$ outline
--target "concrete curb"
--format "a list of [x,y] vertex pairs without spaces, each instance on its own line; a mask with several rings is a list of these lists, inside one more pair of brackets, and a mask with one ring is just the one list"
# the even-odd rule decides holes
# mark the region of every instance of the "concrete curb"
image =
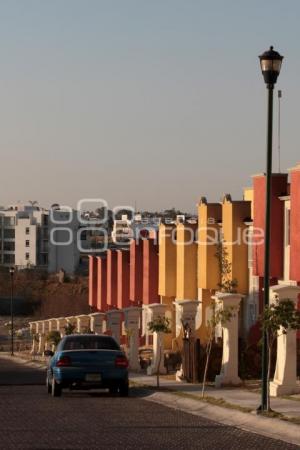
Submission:
[[272,439],[279,440],[296,445],[300,445],[300,426],[274,418],[270,418],[250,413],[246,413],[210,404],[197,400],[177,396],[175,392],[171,393],[163,392],[155,392],[144,398],[144,400],[158,403],[162,405],[188,413],[203,417],[222,424],[239,428],[246,431],[262,435]]

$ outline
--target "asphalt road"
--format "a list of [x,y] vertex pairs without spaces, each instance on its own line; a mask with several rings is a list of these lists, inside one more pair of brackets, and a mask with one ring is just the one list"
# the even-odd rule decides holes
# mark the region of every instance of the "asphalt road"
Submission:
[[45,372],[34,368],[29,368],[24,365],[0,358],[0,450],[17,449],[104,449],[108,450],[121,449],[243,449],[279,449],[292,450],[298,447],[240,430],[234,427],[225,426],[206,419],[168,408],[145,400],[147,392],[133,388],[130,398],[111,397],[106,393],[65,393],[59,398],[48,397],[44,384]]

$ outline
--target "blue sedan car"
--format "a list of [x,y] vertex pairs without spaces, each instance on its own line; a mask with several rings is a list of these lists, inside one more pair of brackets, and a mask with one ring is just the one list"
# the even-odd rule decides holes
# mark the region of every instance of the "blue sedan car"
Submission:
[[59,343],[56,352],[46,351],[45,355],[51,357],[47,369],[47,375],[46,382],[48,393],[55,397],[60,396],[63,389],[67,388],[71,389],[103,389],[108,388],[111,393],[118,393],[122,396],[128,396],[129,392],[128,371],[128,360],[118,344],[113,337],[105,335],[79,334],[65,336]]

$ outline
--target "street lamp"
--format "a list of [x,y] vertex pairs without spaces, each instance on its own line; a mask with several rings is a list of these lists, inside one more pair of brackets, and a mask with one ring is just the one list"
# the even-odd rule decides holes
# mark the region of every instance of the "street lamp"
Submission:
[[[270,233],[271,229],[270,225],[271,195],[272,158],[272,145],[273,123],[273,94],[274,86],[277,80],[281,68],[283,57],[278,52],[274,51],[272,45],[271,48],[259,56],[261,69],[268,92],[268,113],[267,136],[267,148],[266,171],[266,195],[265,200],[266,204],[265,209],[265,237],[264,260],[264,307],[269,305],[269,289],[270,267]],[[268,385],[267,378],[268,356],[267,336],[266,332],[263,332],[262,361],[262,391],[261,406],[259,407],[259,411],[266,411],[268,407]]]
[[9,271],[11,280],[11,296],[10,303],[11,323],[11,356],[14,356],[14,325],[13,318],[14,320],[13,310],[13,306],[14,286],[14,277],[15,269],[14,267],[10,267]]

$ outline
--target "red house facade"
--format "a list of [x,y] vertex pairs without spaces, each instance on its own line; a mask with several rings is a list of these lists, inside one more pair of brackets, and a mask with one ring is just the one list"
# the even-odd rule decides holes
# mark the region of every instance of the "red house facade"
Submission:
[[121,309],[133,306],[140,306],[144,304],[156,303],[160,301],[158,293],[158,247],[154,239],[145,239],[137,241],[132,240],[130,244],[129,248],[116,250],[112,249],[107,250],[106,254],[100,257],[89,256],[89,305],[103,312],[114,309]]
[[300,164],[291,170],[291,176],[290,199],[290,220],[287,220],[287,226],[289,227],[290,239],[290,279],[297,281],[298,285],[300,282]]
[[103,257],[97,257],[97,309],[101,311],[106,311],[108,307],[107,304],[107,259]]
[[109,309],[113,309],[117,307],[117,270],[118,272],[117,263],[117,251],[113,250],[108,250],[107,253],[107,304],[109,307]]
[[118,309],[129,307],[131,304],[129,297],[130,265],[130,255],[129,251],[125,250],[118,250],[117,253],[117,305]]
[[[284,262],[283,247],[284,226],[283,217],[284,207],[283,203],[280,199],[281,196],[286,195],[287,191],[287,174],[273,174],[271,182],[272,189],[271,202],[271,214],[270,257],[270,276],[274,279],[280,279],[283,275],[283,266]],[[253,236],[253,275],[263,277],[264,273],[264,247],[259,230],[262,230],[263,236],[265,232],[265,207],[266,185],[266,178],[263,174],[253,177],[253,185],[254,193],[253,197],[254,207],[254,211],[253,224],[255,232]]]

